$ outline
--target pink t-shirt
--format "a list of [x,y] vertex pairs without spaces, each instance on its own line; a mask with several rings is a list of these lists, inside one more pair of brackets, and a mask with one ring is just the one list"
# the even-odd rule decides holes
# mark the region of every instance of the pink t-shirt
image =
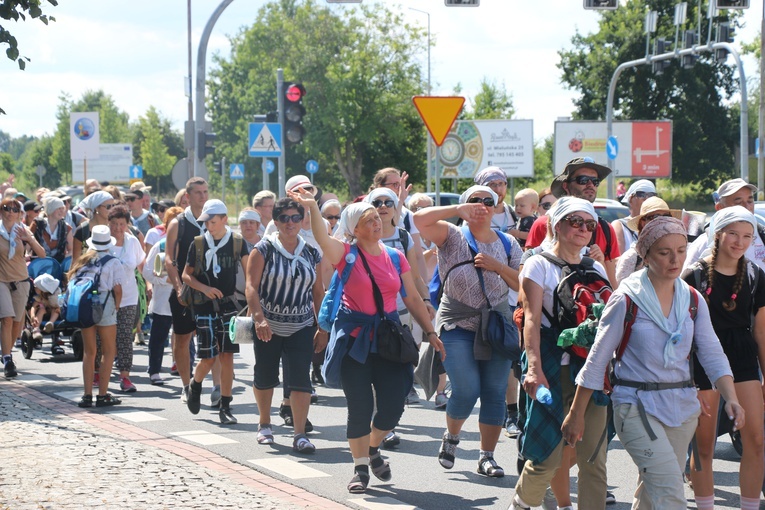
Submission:
[[[384,308],[386,313],[391,313],[397,310],[396,297],[401,287],[401,283],[396,269],[387,252],[381,242],[382,253],[376,257],[365,252],[364,255],[383,297]],[[343,302],[349,309],[369,315],[375,315],[377,311],[372,290],[372,285],[361,259],[358,256],[347,282],[344,287]],[[346,263],[345,257],[350,251],[350,245],[345,243],[345,255],[335,267],[341,275]],[[399,250],[399,257],[402,274],[410,271],[410,266],[404,255]]]

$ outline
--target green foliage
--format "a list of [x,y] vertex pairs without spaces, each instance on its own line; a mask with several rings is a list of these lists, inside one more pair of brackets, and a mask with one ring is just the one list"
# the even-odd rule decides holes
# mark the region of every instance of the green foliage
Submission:
[[426,38],[422,30],[406,24],[402,16],[379,5],[345,10],[341,16],[313,0],[283,0],[270,3],[260,9],[254,24],[232,38],[232,53],[229,59],[215,58],[218,67],[210,73],[208,104],[218,138],[216,156],[225,155],[229,161],[245,162],[247,175],[259,176],[244,182],[245,192],[250,195],[260,189],[261,161],[247,157],[248,125],[253,115],[276,110],[275,74],[277,68],[284,68],[285,80],[302,82],[308,91],[304,101],[307,112],[304,123],[307,134],[303,144],[287,148],[288,175],[305,173],[305,160],[316,159],[322,168],[315,178],[320,186],[336,190],[348,186],[352,196],[361,193],[377,168],[396,166],[420,179],[424,178],[425,158],[425,131],[410,98],[422,92],[424,86],[417,58],[424,51]]
[[483,77],[480,84],[480,90],[473,99],[469,99],[470,109],[463,109],[465,119],[476,120],[484,119],[495,120],[511,119],[515,113],[511,95],[507,93],[504,83],[500,86],[487,78]]
[[[659,76],[653,75],[650,65],[643,65],[624,72],[617,82],[614,104],[615,119],[636,120],[669,119],[673,120],[673,179],[682,182],[700,182],[704,189],[715,189],[720,181],[735,174],[734,149],[738,139],[738,121],[724,104],[738,90],[733,68],[716,62],[711,54],[705,53],[691,69],[681,69],[677,60]],[[602,14],[599,32],[586,35],[577,33],[572,39],[573,49],[559,51],[563,83],[577,92],[575,119],[605,120],[607,92],[612,75],[620,63],[642,58],[645,54],[644,16],[648,8],[659,12],[659,22],[656,36],[674,40],[673,16],[676,1],[672,0],[629,0],[618,9]],[[697,5],[689,2],[687,20],[697,20]],[[701,40],[706,41],[708,25],[702,22]]]
[[133,127],[133,152],[134,162],[142,165],[146,175],[153,178],[154,188],[153,192],[155,196],[160,196],[160,190],[173,190],[172,180],[169,175],[175,163],[186,155],[181,134],[172,129],[170,120],[162,117],[160,113],[151,105],[144,116],[141,116]]

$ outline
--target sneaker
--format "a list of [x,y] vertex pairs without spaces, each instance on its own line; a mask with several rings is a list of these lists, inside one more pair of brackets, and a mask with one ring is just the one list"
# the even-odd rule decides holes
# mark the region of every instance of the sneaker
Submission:
[[408,405],[419,402],[419,396],[415,388],[413,386],[406,398],[405,404]]
[[610,491],[606,491],[606,503],[607,505],[614,504],[616,503],[616,499],[614,493]]
[[174,362],[173,362],[171,367],[170,374],[174,376],[178,376],[179,374],[178,370],[177,369],[177,364]]
[[93,405],[93,396],[91,395],[83,395],[78,403],[78,407],[83,408],[91,408]]
[[315,390],[312,390],[310,398],[310,404],[314,404],[318,403],[318,396]]
[[517,424],[517,416],[513,416],[507,418],[505,425],[505,435],[510,438],[517,437],[521,432]]
[[122,392],[127,393],[133,393],[137,391],[137,389],[133,383],[132,383],[128,377],[123,377],[120,381],[120,387]]
[[215,386],[212,388],[211,395],[211,407],[214,408],[219,408],[221,401],[221,397],[222,399],[221,393],[220,386]]
[[257,432],[256,440],[258,444],[265,445],[269,445],[274,443],[274,438],[273,433],[271,429],[271,425],[270,424],[266,425],[260,425]]
[[550,487],[549,486],[546,490],[543,500],[542,506],[543,510],[558,510],[557,500]]
[[159,386],[164,385],[164,381],[158,373],[156,373],[150,375],[150,380],[152,385]]
[[445,409],[448,403],[448,398],[445,393],[442,392],[437,394],[435,400],[435,408],[438,409]]
[[93,385],[94,387],[98,387],[100,383],[100,375],[98,371],[95,371],[93,377]]
[[117,405],[121,404],[121,399],[115,397],[108,393],[102,396],[98,395],[96,398],[96,407],[104,407]]
[[508,510],[530,510],[531,508],[532,507],[526,505],[521,501],[519,496],[516,494],[511,501],[511,503],[509,507],[508,506]]
[[61,355],[65,354],[65,351],[63,347],[54,343],[54,345],[52,345],[51,350],[52,355]]
[[299,434],[294,437],[293,444],[293,451],[304,454],[311,454],[315,452],[316,448],[304,434]]
[[45,333],[50,333],[52,332],[54,328],[54,324],[51,322],[47,322],[44,327],[43,330]]
[[281,404],[279,410],[279,415],[284,421],[285,426],[291,427],[294,425],[292,413],[291,406],[283,404]]
[[188,402],[190,389],[189,390],[189,386],[184,386],[181,393],[181,401],[184,405]]
[[449,469],[453,468],[456,455],[456,450],[459,443],[459,439],[449,439],[449,435],[448,432],[444,432],[442,440],[442,444],[438,456],[438,460],[442,467]]
[[191,413],[195,415],[199,413],[201,404],[201,383],[196,390],[194,382],[189,386],[188,398],[186,403],[188,408]]
[[21,348],[22,344],[21,338],[17,338],[15,341],[14,347],[17,348]]
[[145,342],[143,331],[139,329],[136,333],[134,340],[134,344],[137,345],[146,345]]
[[219,415],[220,423],[224,425],[231,425],[236,424],[239,422],[233,415],[230,408],[221,408],[219,411]]
[[493,457],[482,457],[479,461],[477,470],[478,474],[484,475],[489,477],[493,477],[500,478],[504,476],[504,470],[497,463]]
[[17,377],[18,373],[15,364],[12,359],[6,361],[4,368],[4,376],[7,378]]
[[387,449],[391,449],[399,445],[401,441],[397,433],[393,430],[384,438],[382,444],[383,448]]

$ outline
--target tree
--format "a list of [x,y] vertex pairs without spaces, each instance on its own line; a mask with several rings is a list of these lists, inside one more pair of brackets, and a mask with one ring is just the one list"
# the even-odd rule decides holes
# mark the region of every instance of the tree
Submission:
[[138,122],[140,131],[143,139],[139,142],[140,152],[140,160],[142,163],[144,171],[148,176],[156,178],[156,185],[155,194],[159,195],[160,189],[160,177],[166,176],[170,175],[171,170],[177,159],[169,154],[167,145],[165,145],[162,121],[159,114],[154,107],[150,107],[145,117],[140,117]]
[[[348,186],[352,196],[362,193],[373,172],[385,166],[395,166],[415,175],[424,176],[425,161],[425,133],[410,97],[421,93],[424,85],[416,57],[425,49],[424,32],[405,23],[403,17],[380,5],[345,11],[342,17],[313,0],[283,0],[270,3],[260,9],[255,23],[232,38],[232,53],[229,59],[215,58],[217,66],[210,74],[208,103],[218,139],[219,152],[231,161],[246,161],[247,175],[260,174],[260,162],[246,157],[247,126],[252,115],[276,110],[274,81],[276,68],[284,68],[285,80],[302,82],[307,88],[305,125],[307,136],[301,145],[286,148],[289,173],[303,173],[306,159],[317,159],[323,171],[316,176],[320,185]],[[259,188],[260,179],[245,180],[246,192],[253,192]]]
[[[26,20],[27,15],[33,19],[38,19],[46,25],[51,21],[55,21],[54,17],[43,13],[41,6],[43,0],[4,0],[0,5],[0,18],[5,20],[17,22]],[[20,56],[17,40],[6,27],[0,24],[0,46],[7,45],[6,56],[12,61],[17,62],[20,69],[24,70],[27,62],[32,60],[25,56]],[[54,7],[58,5],[57,0],[45,0]],[[5,114],[5,111],[0,108],[0,114]]]
[[480,84],[480,90],[473,98],[469,100],[470,105],[470,109],[465,112],[465,118],[473,120],[486,119],[511,119],[515,113],[511,95],[507,93],[504,83],[500,86],[486,77],[483,77]]
[[[636,120],[669,119],[673,120],[673,179],[682,182],[701,182],[706,189],[715,189],[720,181],[735,174],[734,150],[738,137],[738,122],[723,102],[729,100],[737,89],[732,68],[715,61],[712,54],[705,53],[691,69],[682,69],[676,59],[660,76],[654,75],[650,65],[639,66],[622,74],[617,84],[614,100],[615,119]],[[641,58],[645,55],[645,36],[643,32],[643,21],[647,7],[660,13],[656,36],[674,40],[673,16],[676,2],[672,0],[629,0],[618,9],[602,15],[597,33],[585,35],[577,33],[572,39],[573,49],[559,51],[563,83],[581,94],[575,101],[574,119],[604,120],[609,82],[619,63]],[[689,2],[687,20],[697,20],[697,5]],[[706,42],[708,25],[702,22],[701,40]]]

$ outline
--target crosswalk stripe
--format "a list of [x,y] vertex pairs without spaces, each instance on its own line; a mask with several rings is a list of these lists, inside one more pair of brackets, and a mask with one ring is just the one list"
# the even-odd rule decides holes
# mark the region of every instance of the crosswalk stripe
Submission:
[[305,465],[305,464],[288,459],[278,458],[270,458],[268,459],[257,459],[247,460],[249,462],[279,474],[287,478],[294,479],[304,479],[322,477],[331,477],[331,475]]
[[157,414],[143,411],[116,411],[110,414],[135,423],[139,423],[155,421],[166,421],[167,418],[162,417]]
[[224,444],[236,444],[238,441],[202,430],[193,430],[189,431],[185,431],[173,432],[170,434],[205,446]]
[[392,509],[401,510],[419,510],[417,507],[410,505],[389,497],[376,497],[372,498],[358,498],[350,499],[347,501],[370,510],[388,510]]

